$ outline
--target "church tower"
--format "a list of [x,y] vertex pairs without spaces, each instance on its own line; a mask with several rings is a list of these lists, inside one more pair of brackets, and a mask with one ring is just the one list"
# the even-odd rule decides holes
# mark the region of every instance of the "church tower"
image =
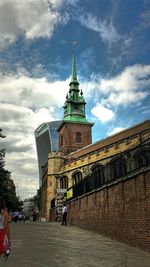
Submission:
[[72,66],[72,76],[71,81],[69,85],[70,86],[69,93],[67,94],[65,103],[63,109],[64,107],[64,117],[62,122],[58,129],[59,137],[59,151],[63,152],[66,155],[74,151],[92,143],[92,136],[91,129],[93,125],[93,123],[88,122],[86,118],[85,111],[85,107],[86,103],[83,94],[82,90],[79,90],[79,83],[77,79],[76,64],[75,51],[73,47]]

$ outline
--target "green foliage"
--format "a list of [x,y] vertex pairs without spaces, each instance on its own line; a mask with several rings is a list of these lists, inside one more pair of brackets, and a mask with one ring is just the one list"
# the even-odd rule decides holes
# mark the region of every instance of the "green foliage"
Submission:
[[41,188],[37,190],[37,193],[32,199],[35,205],[38,209],[39,211],[40,209],[41,204],[40,206],[41,198]]
[[[0,151],[0,193],[1,199],[2,197],[6,204],[6,207],[10,210],[21,210],[23,204],[20,200],[16,195],[15,185],[12,179],[11,178],[11,173],[7,170],[5,168],[5,151],[6,150],[2,149]],[[5,138],[5,137],[2,133],[2,129],[0,129],[0,138]]]

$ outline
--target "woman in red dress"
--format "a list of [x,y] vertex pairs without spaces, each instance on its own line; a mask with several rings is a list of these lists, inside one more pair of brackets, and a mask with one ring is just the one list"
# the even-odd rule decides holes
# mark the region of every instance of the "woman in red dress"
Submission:
[[3,255],[4,255],[5,259],[6,260],[10,252],[10,247],[11,243],[10,238],[10,234],[8,224],[7,217],[7,213],[8,213],[5,209],[4,205],[1,202],[0,204],[0,256]]

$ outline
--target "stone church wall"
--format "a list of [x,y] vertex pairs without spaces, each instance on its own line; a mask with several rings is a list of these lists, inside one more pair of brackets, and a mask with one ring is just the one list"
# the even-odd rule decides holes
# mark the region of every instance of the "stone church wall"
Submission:
[[113,182],[112,184],[106,185],[98,190],[93,191],[87,194],[68,202],[68,220],[70,224],[86,229],[96,231],[106,236],[139,248],[145,250],[150,251],[150,180],[150,169],[145,169],[145,171],[143,170],[121,181]]
[[[59,171],[57,174],[57,181],[61,180],[64,176],[68,178],[68,191],[72,189],[73,193],[71,197],[66,196],[68,209],[68,222],[73,225],[86,229],[96,231],[103,235],[145,250],[150,251],[150,211],[149,213],[150,204],[150,121],[147,121],[142,124],[118,134],[118,142],[116,135],[93,145],[69,154],[64,160],[64,164],[61,164]],[[82,174],[82,179],[74,184],[74,173],[79,170]],[[50,221],[56,221],[56,211],[54,206],[50,211]],[[81,154],[85,149],[87,153]]]

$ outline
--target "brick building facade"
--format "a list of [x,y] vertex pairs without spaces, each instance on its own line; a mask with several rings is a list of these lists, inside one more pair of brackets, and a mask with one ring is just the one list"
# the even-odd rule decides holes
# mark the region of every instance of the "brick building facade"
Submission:
[[[79,124],[75,122],[64,122],[60,125],[59,130],[59,150],[66,155],[81,148],[86,146],[87,145],[92,143],[91,126],[93,126],[93,124],[91,123],[79,123]],[[82,137],[82,141],[81,139]]]
[[92,123],[87,122],[85,114],[85,101],[83,97],[83,93],[79,91],[78,86],[79,84],[76,77],[75,56],[73,54],[72,80],[70,84],[69,96],[67,95],[64,107],[64,120],[58,129],[59,135],[59,145],[60,151],[56,153],[49,153],[48,160],[48,164],[43,176],[43,180],[42,193],[45,199],[42,204],[42,216],[51,221],[61,219],[61,206],[63,201],[67,202],[69,213],[68,219],[70,223],[88,229],[92,229],[112,238],[119,240],[146,250],[150,250],[148,243],[150,244],[150,236],[149,232],[150,226],[150,212],[149,214],[150,201],[150,120],[144,122],[95,143],[91,144],[92,135],[91,133]]

